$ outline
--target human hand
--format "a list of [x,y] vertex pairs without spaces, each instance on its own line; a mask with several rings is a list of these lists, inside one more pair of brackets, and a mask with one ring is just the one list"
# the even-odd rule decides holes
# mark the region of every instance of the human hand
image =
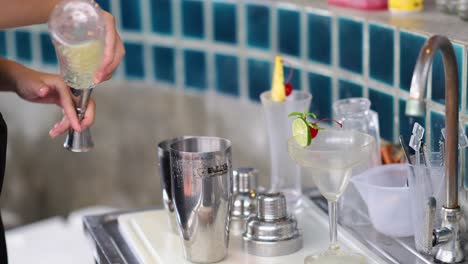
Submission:
[[103,10],[102,10],[105,22],[106,32],[105,41],[105,45],[102,62],[95,76],[94,83],[97,84],[110,79],[113,73],[116,69],[120,63],[122,59],[125,54],[125,49],[123,45],[122,41],[116,29],[115,19],[113,15]]
[[57,122],[49,132],[49,135],[53,138],[65,132],[71,127],[76,131],[80,132],[93,124],[95,113],[95,102],[90,98],[83,120],[79,122],[74,105],[73,98],[70,90],[59,75],[48,74],[32,70],[21,65],[15,63],[14,78],[15,86],[14,91],[22,98],[28,101],[36,103],[55,104],[62,108],[64,116],[61,121]]

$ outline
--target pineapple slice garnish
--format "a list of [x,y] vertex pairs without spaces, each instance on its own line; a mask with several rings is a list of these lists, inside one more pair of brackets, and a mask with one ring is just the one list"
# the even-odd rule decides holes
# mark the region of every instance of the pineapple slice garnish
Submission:
[[271,92],[271,97],[273,101],[278,102],[284,101],[286,99],[286,95],[284,83],[284,80],[283,65],[281,56],[276,56],[275,60],[275,64],[272,83]]

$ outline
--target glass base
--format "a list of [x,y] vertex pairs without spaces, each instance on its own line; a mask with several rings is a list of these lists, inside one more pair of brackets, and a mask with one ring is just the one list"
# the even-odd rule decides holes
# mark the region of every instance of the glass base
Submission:
[[304,261],[304,264],[318,264],[316,263],[325,264],[366,264],[367,262],[366,258],[362,255],[357,253],[350,252],[339,250],[333,250],[329,249],[327,251],[314,255],[307,256]]

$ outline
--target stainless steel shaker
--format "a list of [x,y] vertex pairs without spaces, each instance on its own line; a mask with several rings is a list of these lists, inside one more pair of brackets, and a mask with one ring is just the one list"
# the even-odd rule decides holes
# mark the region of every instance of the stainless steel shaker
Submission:
[[190,138],[190,136],[186,136],[184,137],[180,137],[169,139],[163,141],[158,144],[158,161],[160,177],[160,181],[162,192],[163,203],[166,210],[168,214],[168,221],[172,231],[177,234],[178,234],[177,224],[176,224],[174,208],[172,197],[171,169],[170,164],[170,145],[178,141],[186,138]]
[[227,256],[229,233],[230,211],[232,194],[231,183],[232,166],[231,161],[231,141],[222,138],[212,137],[193,137],[178,141],[171,145],[172,192],[176,215],[177,223],[183,243],[184,255],[187,260],[198,263],[211,263],[221,261]]

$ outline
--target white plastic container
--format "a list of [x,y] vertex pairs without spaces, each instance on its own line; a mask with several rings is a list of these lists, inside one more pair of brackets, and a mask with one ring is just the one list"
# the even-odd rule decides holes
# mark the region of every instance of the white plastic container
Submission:
[[414,234],[411,210],[410,193],[409,188],[406,184],[409,168],[407,164],[393,164],[391,165],[379,166],[368,170],[361,174],[351,178],[351,180],[367,205],[370,220],[376,230],[388,236],[399,237],[411,236]]

